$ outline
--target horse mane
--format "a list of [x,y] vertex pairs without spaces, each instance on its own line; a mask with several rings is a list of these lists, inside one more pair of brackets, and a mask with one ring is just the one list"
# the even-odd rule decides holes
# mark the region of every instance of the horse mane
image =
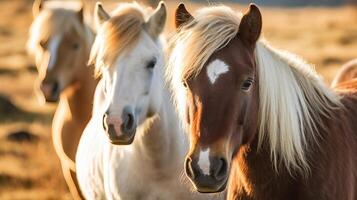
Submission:
[[190,22],[179,30],[177,34],[172,37],[170,41],[170,49],[172,48],[171,45],[182,44],[185,46],[191,47],[185,50],[181,60],[185,63],[181,63],[184,67],[181,75],[184,80],[199,74],[204,65],[212,54],[227,45],[230,41],[237,34],[241,17],[241,14],[234,13],[229,7],[221,6],[216,6],[214,7],[208,7],[198,10],[194,20]]
[[108,21],[104,22],[102,26],[99,28],[97,36],[93,45],[89,61],[90,64],[95,64],[95,72],[96,76],[100,76],[102,67],[109,66],[116,61],[117,56],[125,51],[132,49],[138,40],[140,36],[143,29],[143,25],[145,21],[146,13],[147,13],[143,6],[137,3],[120,3],[117,9],[113,11],[112,16]]
[[[256,47],[257,70],[259,81],[259,137],[259,148],[265,140],[269,143],[272,161],[276,170],[281,160],[290,173],[292,168],[302,172],[309,172],[309,164],[307,158],[308,145],[310,141],[315,141],[319,134],[318,124],[322,124],[322,117],[331,117],[336,108],[341,107],[340,98],[325,86],[323,82],[311,66],[298,57],[290,53],[272,48],[264,40],[258,40]],[[225,46],[237,35],[242,14],[222,5],[217,7],[210,7],[199,10],[194,20],[185,25],[170,42],[172,54],[169,60],[169,66],[166,77],[171,81],[179,113],[183,118],[185,109],[185,90],[182,85],[183,80],[196,76],[201,70],[211,55]]]
[[36,53],[35,52],[40,49],[39,45],[40,41],[47,41],[53,33],[65,34],[73,30],[78,34],[84,38],[85,38],[86,44],[88,51],[90,50],[93,39],[93,33],[91,29],[87,26],[83,26],[83,22],[79,21],[76,10],[69,6],[73,4],[65,4],[66,6],[60,4],[56,4],[56,1],[55,1],[48,4],[48,8],[46,2],[46,8],[36,17],[31,25],[29,33],[29,39],[27,43],[27,49],[30,54]]

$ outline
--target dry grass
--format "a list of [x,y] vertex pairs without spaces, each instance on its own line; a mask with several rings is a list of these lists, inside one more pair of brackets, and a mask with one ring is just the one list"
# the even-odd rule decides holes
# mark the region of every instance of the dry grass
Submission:
[[[27,37],[27,31],[32,19],[31,10],[32,1],[22,0],[0,1],[0,48],[0,94],[9,98],[20,110],[17,114],[0,111],[0,199],[71,199],[61,174],[59,162],[53,150],[50,131],[51,119],[55,106],[44,106],[38,104],[33,91],[33,85],[36,74],[31,59],[27,56],[24,48]],[[348,60],[357,57],[357,9],[352,7],[342,7],[338,8],[314,8],[294,9],[262,8],[264,23],[264,36],[274,45],[294,52],[302,56],[310,62],[316,64],[316,69],[325,79],[327,83],[331,81],[339,67]],[[18,130],[26,130],[38,136],[40,140],[33,142],[17,143],[8,141],[6,137],[9,133]],[[169,5],[170,13],[167,33],[174,30],[173,23],[173,12],[177,4],[170,1]],[[188,9],[192,11],[202,5],[187,3]],[[238,10],[246,10],[245,6],[231,5]]]

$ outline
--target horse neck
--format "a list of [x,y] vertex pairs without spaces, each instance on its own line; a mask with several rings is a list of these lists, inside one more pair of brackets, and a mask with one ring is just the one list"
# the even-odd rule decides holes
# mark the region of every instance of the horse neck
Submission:
[[[290,176],[285,167],[279,167],[277,172],[274,167],[273,163],[271,160],[270,151],[268,142],[264,143],[262,147],[257,151],[258,143],[257,136],[251,143],[241,147],[240,151],[236,154],[232,161],[231,172],[228,187],[227,200],[239,199],[238,197],[245,199],[263,199],[268,196],[274,199],[289,199],[289,195],[287,198],[282,198],[286,195],[286,191],[291,191],[292,185],[296,180]],[[274,192],[279,191],[278,194]]]
[[139,157],[141,163],[143,159],[150,163],[156,168],[164,167],[172,166],[176,167],[181,165],[177,164],[177,162],[182,161],[184,156],[185,146],[185,141],[183,135],[181,135],[180,128],[178,124],[178,120],[176,117],[174,108],[170,100],[170,95],[167,89],[164,87],[162,90],[162,96],[160,97],[162,100],[161,106],[157,113],[153,116],[145,121],[143,125],[140,127],[134,142],[135,147],[135,151]]
[[309,195],[314,195],[320,191],[325,191],[327,185],[330,186],[330,195],[336,197],[335,199],[354,199],[347,196],[353,191],[354,184],[357,180],[357,170],[355,169],[357,145],[355,129],[356,120],[349,118],[350,114],[357,116],[357,110],[356,103],[352,103],[351,99],[347,99],[345,104],[350,104],[348,110],[344,109],[336,110],[336,116],[329,118],[322,116],[324,123],[317,126],[321,131],[317,140],[309,141],[309,148],[308,161],[310,164],[310,172],[304,175],[304,172],[293,170],[289,172],[283,162],[275,168],[271,158],[270,144],[266,140],[258,150],[258,139],[257,137],[250,143],[242,147],[233,159],[232,163],[228,193],[228,200],[235,199],[239,196],[243,199],[263,199],[268,196],[272,199],[290,199],[292,195],[299,194],[296,199],[308,199]]
[[85,123],[88,121],[91,115],[92,107],[92,101],[95,89],[97,82],[93,76],[93,72],[94,66],[87,66],[87,61],[89,57],[90,48],[93,41],[93,34],[90,29],[90,28],[86,26],[86,31],[85,40],[87,48],[85,53],[83,55],[79,65],[77,75],[74,80],[75,84],[67,91],[65,91],[65,94],[61,96],[62,100],[67,101],[72,117],[75,119]]
[[[267,130],[256,130],[254,139],[249,143],[241,147],[232,162],[228,195],[228,199],[234,199],[239,196],[243,199],[251,199],[253,195],[255,199],[264,199],[267,195],[272,199],[290,199],[292,194],[301,194],[307,196],[305,189],[313,191],[319,191],[323,187],[321,183],[326,183],[328,178],[331,183],[337,182],[342,184],[346,182],[346,177],[355,177],[349,173],[351,172],[351,155],[355,155],[356,149],[349,148],[355,144],[355,135],[350,127],[353,123],[346,119],[347,113],[353,108],[343,109],[339,101],[334,100],[333,92],[330,94],[319,90],[324,87],[317,85],[316,80],[308,80],[303,77],[299,77],[299,81],[306,81],[304,87],[313,87],[317,90],[312,90],[308,97],[309,103],[313,102],[311,96],[316,94],[311,92],[321,92],[316,95],[323,99],[323,101],[313,104],[314,112],[311,116],[316,127],[310,129],[306,126],[303,130],[306,137],[303,144],[307,151],[305,151],[306,160],[309,165],[309,171],[293,168],[288,169],[284,162],[280,160],[276,166],[272,159],[272,148],[270,140],[272,133]],[[260,141],[260,134],[263,133],[267,137]],[[271,66],[265,65],[266,69],[271,69],[274,63],[270,62]],[[273,59],[279,59],[278,55],[272,54]],[[300,69],[294,69],[296,73],[304,73],[297,71]],[[280,144],[283,140],[277,138]],[[306,116],[303,116],[302,120],[306,120]],[[342,187],[349,188],[348,184]],[[283,60],[277,60],[280,62],[286,62]],[[313,189],[307,187],[314,187],[320,185]],[[298,74],[293,74],[296,76],[302,76]],[[286,122],[282,119],[278,121]],[[342,103],[346,104],[343,99]],[[354,181],[348,180],[349,183]],[[278,115],[275,111],[274,115]],[[342,175],[344,172],[346,176]]]

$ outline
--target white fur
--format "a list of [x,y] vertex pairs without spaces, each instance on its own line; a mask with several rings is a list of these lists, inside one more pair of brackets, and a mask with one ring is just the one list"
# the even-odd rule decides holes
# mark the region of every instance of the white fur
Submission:
[[209,152],[210,152],[208,147],[206,150],[200,152],[199,157],[198,163],[197,163],[200,169],[202,170],[203,174],[208,175],[209,175],[210,171],[210,165],[209,154],[210,156]]
[[214,84],[217,78],[221,75],[228,72],[229,70],[229,66],[222,61],[218,59],[210,63],[207,67],[207,76],[208,76],[211,83]]
[[[86,199],[197,199],[207,199],[207,195],[192,193],[188,187],[192,186],[182,181],[180,177],[183,173],[183,163],[185,154],[188,149],[187,141],[182,132],[170,100],[170,95],[165,87],[163,78],[164,58],[161,46],[153,41],[148,34],[143,33],[134,48],[124,56],[119,56],[113,66],[107,68],[103,73],[103,78],[98,85],[95,94],[93,117],[84,132],[79,145],[76,158],[77,168],[77,175],[81,189]],[[131,106],[137,111],[135,115],[138,125],[134,141],[130,146],[116,146],[109,143],[108,138],[102,127],[102,117],[105,111],[109,108],[112,114],[121,114],[123,106]],[[157,64],[151,73],[146,67],[147,63],[154,55],[157,59]],[[107,95],[103,92],[103,81],[107,81]],[[155,113],[151,118],[146,117],[148,110]]]
[[46,8],[56,9],[57,8],[61,8],[77,10],[81,8],[83,6],[81,2],[75,1],[65,1],[55,0],[53,1],[45,1],[45,4]]
[[49,71],[52,70],[55,65],[57,61],[58,51],[58,49],[61,43],[62,37],[62,35],[58,34],[56,35],[54,35],[49,41],[48,49],[49,53],[49,57],[48,66],[47,70]]

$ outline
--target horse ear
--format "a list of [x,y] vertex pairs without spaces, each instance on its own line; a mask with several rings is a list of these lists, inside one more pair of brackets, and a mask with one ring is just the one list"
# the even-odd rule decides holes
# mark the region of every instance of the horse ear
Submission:
[[83,0],[80,2],[80,9],[77,11],[77,15],[80,21],[83,22],[84,22],[84,4]]
[[43,0],[35,0],[32,8],[33,16],[36,17],[40,12],[43,8]]
[[260,36],[262,27],[262,17],[259,8],[254,4],[250,4],[248,12],[242,17],[238,32],[238,34],[242,40],[248,43],[253,45],[256,43]]
[[96,24],[97,28],[98,28],[105,22],[110,19],[110,15],[105,11],[101,3],[99,2],[97,2],[95,8],[95,14],[94,12]]
[[156,9],[145,24],[144,26],[146,30],[153,38],[157,38],[159,35],[164,29],[166,21],[167,15],[166,7],[164,2],[162,1],[161,1]]
[[182,26],[182,25],[191,21],[195,19],[194,18],[187,10],[184,4],[182,3],[181,2],[176,10],[175,15],[175,24],[176,28],[178,28]]

